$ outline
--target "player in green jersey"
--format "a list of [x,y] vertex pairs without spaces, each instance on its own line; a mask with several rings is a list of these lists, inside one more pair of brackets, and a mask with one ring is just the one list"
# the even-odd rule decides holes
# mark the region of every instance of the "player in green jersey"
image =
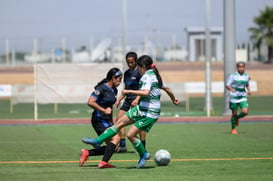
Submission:
[[[231,121],[232,130],[231,131],[232,134],[236,134],[238,133],[235,127],[239,125],[239,119],[245,117],[248,113],[248,108],[247,95],[251,95],[251,92],[249,83],[250,79],[249,75],[245,72],[245,66],[246,68],[245,62],[240,62],[236,63],[237,67],[237,71],[229,76],[226,86],[226,87],[230,92],[230,108],[232,112]],[[238,115],[237,111],[240,107],[241,111]]]

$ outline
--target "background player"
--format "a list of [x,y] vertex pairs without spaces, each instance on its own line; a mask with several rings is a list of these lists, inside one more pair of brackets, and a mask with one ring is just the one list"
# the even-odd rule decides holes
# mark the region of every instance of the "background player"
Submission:
[[[245,71],[245,62],[240,62],[236,63],[237,67],[237,71],[229,76],[226,86],[226,87],[230,92],[230,108],[232,112],[231,121],[232,130],[231,132],[232,134],[236,134],[238,133],[235,127],[239,125],[239,119],[245,117],[248,113],[248,108],[247,95],[251,95],[251,92],[249,82],[250,78],[249,76]],[[238,108],[242,109],[241,110],[240,114],[238,116],[237,111]]]
[[[124,74],[124,82],[125,86],[124,89],[129,90],[138,90],[139,88],[139,81],[141,77],[141,76],[137,68],[137,62],[136,64],[137,58],[137,54],[134,52],[128,52],[126,55],[126,62],[129,69],[126,70]],[[129,109],[129,108],[137,105],[139,101],[140,97],[135,95],[136,94],[126,94],[126,99],[124,94],[121,94],[117,100],[115,106],[118,107],[122,99],[125,99],[123,103],[119,110],[117,117],[117,120],[125,114]],[[120,129],[120,133],[119,134],[121,139],[120,142],[117,152],[127,152],[126,143],[126,131],[125,127],[124,127]],[[140,139],[144,145],[144,147],[146,143],[145,140],[146,135],[145,131],[141,131],[140,134]]]

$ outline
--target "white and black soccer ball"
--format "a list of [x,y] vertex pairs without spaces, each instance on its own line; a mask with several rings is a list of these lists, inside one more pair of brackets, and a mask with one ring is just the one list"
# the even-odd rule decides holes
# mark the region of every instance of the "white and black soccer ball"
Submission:
[[161,149],[157,151],[156,152],[154,156],[154,160],[155,162],[158,166],[164,166],[168,165],[171,160],[171,156],[169,152],[167,150]]

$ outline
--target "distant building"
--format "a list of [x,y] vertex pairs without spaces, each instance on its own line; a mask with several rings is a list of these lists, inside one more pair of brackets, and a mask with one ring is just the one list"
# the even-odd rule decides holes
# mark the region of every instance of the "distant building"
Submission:
[[[188,27],[184,29],[187,33],[187,41],[188,57],[189,61],[204,61],[206,56],[205,52],[206,48],[206,44],[205,42],[206,38],[205,33],[205,28],[203,27]],[[213,61],[222,61],[223,59],[223,28],[219,27],[212,27],[210,28],[211,48],[211,57]]]

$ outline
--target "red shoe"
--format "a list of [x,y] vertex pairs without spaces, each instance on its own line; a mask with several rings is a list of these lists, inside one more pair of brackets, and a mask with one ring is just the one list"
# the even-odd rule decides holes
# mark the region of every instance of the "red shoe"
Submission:
[[231,133],[233,134],[237,134],[239,133],[235,130],[237,129],[232,129]]
[[116,168],[116,167],[112,165],[107,162],[104,161],[100,161],[99,165],[98,163],[98,168]]
[[79,166],[82,167],[87,159],[88,159],[89,153],[90,152],[86,149],[82,149],[81,152]]
[[237,117],[235,124],[235,126],[239,126],[239,119]]

